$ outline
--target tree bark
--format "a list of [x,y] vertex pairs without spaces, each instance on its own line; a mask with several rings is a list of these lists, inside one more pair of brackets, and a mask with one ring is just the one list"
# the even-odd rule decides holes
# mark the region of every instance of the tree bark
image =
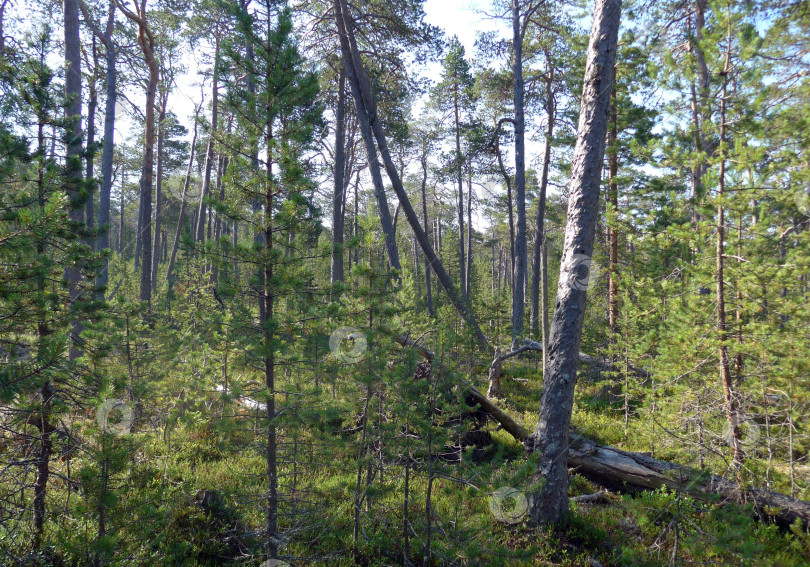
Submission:
[[[88,83],[88,96],[86,142],[86,158],[85,179],[89,182],[93,179],[94,173],[95,143],[95,116],[98,103],[98,95],[96,85],[98,77],[98,53],[95,34],[93,35],[90,48],[92,53],[92,62],[93,66],[92,75]],[[88,195],[85,211],[85,221],[86,229],[90,232],[94,230],[95,219],[93,195],[92,192]],[[91,250],[95,250],[96,243],[92,236],[88,236],[88,244]]]
[[615,336],[618,331],[618,220],[618,186],[617,182],[618,166],[618,126],[615,82],[611,99],[610,126],[608,143],[610,147],[609,162],[608,202],[614,217],[612,224],[608,222],[608,239],[609,255],[608,278],[608,326],[611,337],[610,342],[615,343]]
[[457,82],[454,82],[454,97],[453,101],[454,109],[454,129],[456,150],[455,161],[456,161],[457,191],[458,244],[459,270],[459,282],[460,288],[465,298],[469,303],[469,292],[466,280],[465,259],[464,230],[464,203],[463,176],[463,163],[460,139],[461,134],[460,129],[459,95]]
[[467,207],[467,255],[465,281],[465,297],[468,303],[470,303],[470,297],[471,293],[470,288],[471,275],[473,256],[472,210],[473,189],[472,178],[472,169],[470,163],[470,169],[468,172],[468,184]]
[[[423,219],[424,231],[426,235],[429,234],[429,227],[426,197],[426,188],[428,173],[428,162],[427,149],[423,148],[421,159],[422,170],[421,193],[421,198]],[[426,296],[426,305],[430,318],[435,316],[432,297],[431,274],[430,262],[425,254],[424,266],[425,270]]]
[[512,307],[512,348],[517,348],[523,329],[526,272],[527,273],[526,238],[525,175],[525,146],[524,91],[522,45],[524,33],[521,23],[520,0],[512,0],[513,52],[513,94],[515,118],[514,124],[515,136],[515,192],[517,227],[515,238]]
[[208,197],[210,191],[211,175],[214,158],[214,147],[218,123],[218,81],[219,77],[218,68],[218,62],[220,43],[218,29],[215,33],[215,44],[212,89],[212,111],[211,128],[206,153],[205,168],[197,218],[197,223],[195,229],[195,237],[196,241],[201,242],[205,239],[205,230],[207,205],[205,201]]
[[[102,177],[99,195],[98,225],[100,230],[97,244],[98,250],[102,251],[109,248],[110,218],[110,202],[112,183],[115,122],[115,109],[117,93],[116,88],[116,47],[112,39],[112,34],[114,29],[115,11],[114,1],[110,0],[107,24],[103,36],[106,49],[106,92],[104,134],[104,143],[102,151]],[[98,282],[103,294],[108,284],[108,258],[104,256]]]
[[346,154],[345,150],[346,140],[346,73],[344,65],[339,61],[338,96],[336,112],[334,179],[332,226],[332,237],[331,284],[344,281],[344,253],[343,249],[344,239],[345,211],[345,198],[346,184],[345,180]]
[[[65,167],[66,173],[66,190],[69,200],[69,217],[72,223],[80,225],[84,219],[81,198],[80,185],[82,180],[81,165],[82,142],[81,107],[82,102],[81,87],[81,68],[78,0],[63,0],[64,18],[65,60],[66,64],[65,79],[65,92],[66,104],[65,113],[67,133],[67,147]],[[70,265],[65,270],[65,278],[68,283],[69,304],[74,305],[80,298],[79,284],[81,277],[81,272],[77,266]],[[82,329],[81,323],[77,317],[71,324],[71,338],[68,356],[72,361],[82,353],[78,346]]]
[[537,480],[543,479],[543,487],[529,498],[530,518],[533,524],[562,521],[567,514],[569,481],[566,460],[568,437],[586,301],[586,291],[575,284],[581,276],[577,274],[578,260],[592,256],[598,207],[598,199],[605,148],[608,112],[613,81],[622,0],[595,0],[593,25],[588,49],[576,145],[572,167],[564,246],[554,315],[548,347],[548,372],[545,377],[538,422],[535,432],[523,443],[527,450],[539,452]]
[[152,259],[152,266],[151,283],[153,291],[157,285],[158,268],[161,259],[160,255],[161,243],[160,239],[162,219],[162,211],[164,198],[162,189],[163,167],[163,151],[165,131],[164,125],[166,114],[166,108],[168,101],[168,90],[163,94],[158,121],[157,148],[156,187],[155,204],[154,245]]
[[[551,142],[556,119],[555,115],[556,111],[553,95],[553,69],[549,60],[549,76],[546,82],[546,112],[547,116],[546,137],[539,190],[537,220],[536,219],[537,234],[534,245],[531,294],[530,324],[532,332],[535,336],[542,331],[541,338],[542,345],[548,342],[548,282],[546,264],[546,250],[545,219],[546,199],[551,150]],[[547,358],[544,350],[543,357],[543,371],[545,376]]]
[[736,472],[741,469],[744,457],[741,432],[738,419],[738,401],[731,375],[727,344],[728,340],[725,297],[724,262],[725,216],[724,204],[726,159],[725,154],[726,119],[726,101],[728,78],[730,70],[730,42],[729,42],[723,74],[723,83],[720,114],[720,159],[718,176],[717,223],[716,250],[716,281],[717,325],[719,344],[719,372],[724,394],[725,410],[733,453],[732,466]]
[[121,11],[127,17],[138,25],[138,42],[141,47],[149,72],[149,76],[146,91],[144,158],[142,174],[141,189],[141,209],[139,213],[141,235],[142,260],[140,284],[140,300],[151,304],[152,246],[152,229],[151,225],[152,207],[152,193],[155,131],[155,98],[159,74],[155,54],[154,37],[149,29],[146,17],[146,0],[142,0],[140,5],[137,9],[137,13],[133,12],[122,5],[119,0],[114,0]]

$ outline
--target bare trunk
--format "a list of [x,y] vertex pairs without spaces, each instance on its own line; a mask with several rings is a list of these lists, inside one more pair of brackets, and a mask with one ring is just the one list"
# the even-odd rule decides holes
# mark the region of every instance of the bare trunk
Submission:
[[[88,103],[87,121],[86,142],[86,160],[85,179],[89,181],[93,179],[94,175],[95,143],[95,116],[98,103],[98,95],[96,85],[98,77],[98,53],[95,34],[93,35],[91,45],[93,66],[92,75],[88,83],[89,96]],[[95,227],[95,219],[93,194],[91,192],[88,196],[85,209],[85,222],[87,230],[91,233]],[[96,243],[92,236],[88,236],[87,242],[91,250],[95,250]]]
[[[84,220],[81,198],[80,185],[82,180],[81,165],[82,143],[81,108],[82,101],[81,88],[80,46],[79,27],[79,13],[78,0],[63,0],[64,18],[65,60],[66,65],[65,78],[65,90],[66,104],[65,113],[67,133],[67,147],[65,167],[66,171],[66,190],[69,200],[69,216],[72,222],[79,224]],[[81,273],[79,267],[71,265],[65,269],[65,278],[68,283],[69,301],[72,305],[80,299],[79,283],[81,278]],[[81,322],[77,319],[71,323],[70,360],[77,358],[82,353],[78,346],[82,329]]]
[[345,195],[346,185],[345,181],[346,155],[345,149],[346,141],[346,117],[345,113],[346,101],[346,73],[344,65],[340,62],[338,85],[338,99],[336,111],[335,152],[332,228],[332,241],[333,245],[331,267],[331,283],[342,282],[344,278],[344,254],[343,250],[344,238],[345,208]]
[[218,121],[218,81],[219,77],[218,68],[218,60],[220,44],[218,29],[215,36],[215,43],[212,94],[212,110],[211,129],[206,152],[205,168],[195,231],[195,239],[199,242],[203,241],[205,237],[205,224],[207,213],[207,206],[205,202],[209,195],[214,156],[214,148],[217,131]]
[[472,198],[473,194],[472,175],[472,169],[471,166],[468,175],[467,217],[467,254],[465,282],[465,296],[468,303],[470,303],[470,296],[471,292],[470,288],[472,261],[472,223],[471,219],[472,215]]
[[152,272],[152,227],[151,223],[152,211],[152,197],[155,131],[155,100],[158,77],[158,71],[151,40],[141,31],[140,35],[144,52],[150,71],[146,94],[146,113],[145,144],[143,172],[141,221],[143,229],[142,240],[142,260],[140,284],[140,300],[151,303],[152,286],[151,282]]
[[264,246],[266,251],[263,270],[263,282],[262,299],[264,307],[262,311],[261,326],[264,336],[264,363],[265,385],[267,389],[266,408],[268,423],[267,429],[266,470],[268,484],[266,530],[268,557],[272,559],[278,558],[278,492],[276,431],[275,418],[275,385],[274,374],[275,358],[273,332],[268,322],[272,322],[274,314],[274,299],[272,283],[273,273],[272,253],[273,249],[273,182],[271,146],[272,134],[267,134],[267,176],[264,200]]
[[[104,143],[102,151],[102,178],[100,187],[99,198],[98,224],[100,229],[97,246],[100,251],[109,248],[110,202],[113,173],[113,158],[115,125],[116,83],[116,50],[112,38],[115,15],[115,6],[111,0],[109,8],[107,24],[104,32],[106,51],[106,93],[104,135]],[[108,259],[106,255],[102,260],[102,265],[97,284],[102,288],[102,294],[108,283]]]
[[154,247],[153,249],[151,283],[153,291],[157,285],[158,268],[161,259],[160,256],[161,243],[160,238],[161,233],[163,198],[162,184],[163,174],[163,151],[165,130],[164,125],[166,114],[166,108],[168,100],[168,89],[162,98],[158,122],[157,148],[156,188],[155,203]]
[[[429,228],[427,208],[426,197],[426,187],[428,171],[428,167],[427,150],[425,149],[422,154],[421,160],[422,170],[421,195],[422,209],[424,230],[426,234],[429,234]],[[426,255],[425,257],[424,264],[425,271],[426,293],[426,304],[429,316],[431,317],[435,316],[432,297],[431,276],[431,272],[430,263]]]
[[612,224],[608,226],[609,263],[608,272],[608,323],[611,336],[610,341],[615,343],[615,336],[618,331],[618,228],[618,187],[617,183],[618,165],[618,128],[615,83],[614,84],[611,109],[609,139],[610,152],[609,157],[609,174],[608,199],[614,218]]
[[468,285],[466,281],[465,258],[464,231],[464,209],[463,170],[463,164],[460,139],[459,95],[457,85],[455,85],[454,91],[454,127],[456,150],[455,162],[456,160],[457,192],[458,245],[459,271],[459,283],[461,291],[465,298],[469,301],[469,294]]
[[[532,335],[537,336],[542,331],[542,343],[546,344],[547,338],[547,274],[544,266],[545,258],[545,216],[548,175],[551,153],[551,142],[553,134],[555,119],[555,109],[552,90],[553,76],[549,76],[546,85],[546,95],[547,99],[546,110],[547,119],[546,136],[538,199],[538,209],[536,223],[537,236],[534,243],[532,269],[530,324]],[[541,275],[543,280],[541,285]]]
[[513,349],[517,347],[523,332],[525,285],[527,270],[525,184],[525,149],[524,134],[525,130],[524,109],[524,84],[522,68],[522,51],[523,31],[521,27],[520,0],[512,0],[513,48],[513,91],[515,118],[514,126],[515,134],[515,193],[517,224],[515,239],[512,308],[512,341]]
[[719,351],[719,372],[724,394],[726,418],[729,430],[729,439],[733,452],[733,459],[732,466],[737,472],[741,469],[744,456],[742,445],[742,438],[738,420],[738,402],[732,380],[727,342],[728,338],[726,316],[724,266],[725,214],[723,201],[725,192],[725,171],[726,167],[725,148],[726,124],[726,101],[728,77],[730,62],[730,53],[727,49],[725,67],[723,74],[724,80],[722,92],[720,119],[720,159],[718,175],[717,234],[716,247],[716,289],[718,338],[720,342]]
[[613,80],[622,0],[595,0],[593,24],[587,56],[576,144],[571,174],[570,191],[563,251],[554,317],[547,347],[548,357],[548,372],[545,377],[538,422],[535,432],[523,443],[527,450],[539,452],[537,480],[543,479],[543,486],[529,498],[530,518],[533,524],[561,522],[567,515],[569,478],[566,459],[580,344],[585,311],[587,286],[582,286],[581,264],[591,256],[594,242],[602,164],[604,158],[609,106]]

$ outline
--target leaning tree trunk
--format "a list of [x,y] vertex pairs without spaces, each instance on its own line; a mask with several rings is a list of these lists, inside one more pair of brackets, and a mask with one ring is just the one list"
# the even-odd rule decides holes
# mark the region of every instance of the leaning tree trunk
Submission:
[[548,373],[545,377],[538,422],[535,431],[524,442],[526,450],[539,452],[537,479],[543,481],[541,489],[529,497],[530,517],[533,524],[562,521],[567,514],[569,478],[566,459],[583,321],[585,313],[587,284],[583,285],[584,275],[577,272],[588,266],[594,242],[602,164],[604,158],[608,113],[613,80],[622,0],[596,0],[592,30],[588,49],[576,145],[572,168],[565,236],[556,303],[548,348]]
[[[439,281],[462,319],[469,325],[481,347],[490,351],[489,345],[467,303],[460,295],[430,243],[411,204],[390,154],[384,132],[376,114],[376,103],[374,95],[370,88],[355,40],[352,21],[346,0],[332,0],[343,54],[351,82],[361,128],[365,139],[371,127],[390,180],[408,221],[422,249]],[[376,164],[376,152],[372,150],[369,154],[369,164],[372,169]]]
[[338,4],[335,10],[335,17],[339,32],[344,64],[355,104],[357,117],[368,158],[368,164],[374,188],[374,192],[378,207],[389,262],[392,269],[401,271],[397,245],[394,232],[394,228],[383,183],[373,136],[371,121],[375,115],[367,108],[371,101],[365,96],[362,81],[368,82],[366,76],[360,74],[359,64],[355,65],[353,59],[353,53],[346,37],[347,33],[353,33],[350,22],[346,21],[344,29],[344,17],[340,11],[339,0],[333,0]]

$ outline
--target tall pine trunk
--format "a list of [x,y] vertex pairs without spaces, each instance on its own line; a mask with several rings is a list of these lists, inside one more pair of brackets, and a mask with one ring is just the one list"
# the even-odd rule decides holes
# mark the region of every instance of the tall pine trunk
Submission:
[[532,333],[536,336],[542,332],[543,356],[543,369],[545,374],[547,359],[545,346],[548,339],[548,280],[546,266],[545,216],[548,175],[551,153],[551,141],[555,124],[555,108],[552,89],[554,72],[550,69],[546,84],[546,111],[547,117],[546,136],[538,199],[538,209],[536,223],[537,234],[534,245],[533,253],[531,293],[530,324]]
[[331,283],[342,282],[344,278],[344,255],[343,248],[344,240],[346,173],[346,153],[345,149],[346,143],[346,72],[342,60],[339,64],[338,95],[336,114],[335,148],[333,196],[332,235]]
[[214,147],[216,140],[218,121],[218,82],[219,78],[218,67],[218,61],[220,45],[220,40],[217,29],[215,37],[215,44],[212,86],[212,109],[211,128],[207,147],[202,190],[200,195],[200,199],[196,225],[194,234],[196,240],[200,242],[204,240],[207,211],[206,200],[210,194],[211,175],[214,159]]
[[[81,165],[82,145],[81,106],[82,105],[81,82],[79,20],[78,0],[64,0],[64,29],[66,70],[65,75],[65,95],[66,101],[65,116],[67,124],[65,174],[66,172],[66,191],[69,198],[69,217],[72,222],[79,225],[83,222],[84,216],[82,207],[80,185],[82,181]],[[66,268],[65,275],[68,285],[70,305],[76,304],[80,297],[79,283],[81,278],[80,268],[72,265]],[[82,353],[78,346],[82,329],[81,321],[77,318],[72,321],[71,337],[69,355],[72,361]]]
[[154,243],[151,270],[151,283],[153,290],[156,288],[157,282],[158,269],[161,258],[161,245],[162,211],[164,198],[162,189],[163,167],[163,151],[165,131],[164,123],[166,116],[166,108],[168,101],[168,88],[162,98],[160,111],[158,119],[157,148],[156,186],[155,205]]
[[595,0],[593,24],[587,55],[576,144],[572,167],[565,236],[554,315],[548,346],[548,371],[545,377],[538,422],[535,430],[524,442],[526,450],[539,452],[538,468],[535,480],[542,483],[541,488],[529,497],[530,520],[533,524],[561,522],[567,515],[569,482],[567,463],[568,441],[586,300],[586,286],[573,284],[581,282],[581,259],[592,255],[599,205],[598,201],[605,147],[609,107],[612,87],[622,0]]
[[[100,230],[97,244],[98,250],[104,250],[110,247],[109,239],[110,229],[110,203],[113,173],[113,154],[114,146],[116,91],[116,50],[112,38],[115,16],[115,3],[111,0],[106,27],[103,36],[106,49],[106,94],[104,128],[104,142],[102,151],[101,172],[102,176],[99,195],[98,225]],[[102,260],[102,265],[98,280],[98,286],[105,290],[108,284],[108,259],[106,255]]]
[[525,292],[525,285],[527,270],[525,188],[525,148],[524,89],[522,49],[524,30],[521,25],[520,0],[512,0],[513,48],[513,94],[515,118],[514,122],[515,140],[515,201],[517,222],[513,263],[514,268],[513,279],[512,312],[512,348],[517,349],[523,332]]
[[729,431],[729,440],[732,446],[733,456],[732,466],[737,472],[741,469],[744,455],[738,417],[738,402],[731,374],[728,350],[728,337],[726,315],[724,264],[725,254],[724,250],[725,238],[725,211],[724,206],[726,161],[725,152],[727,92],[728,76],[730,72],[730,39],[726,54],[723,78],[722,97],[720,103],[720,159],[718,175],[717,224],[716,251],[716,282],[717,324],[719,344],[719,373],[724,394],[725,410]]

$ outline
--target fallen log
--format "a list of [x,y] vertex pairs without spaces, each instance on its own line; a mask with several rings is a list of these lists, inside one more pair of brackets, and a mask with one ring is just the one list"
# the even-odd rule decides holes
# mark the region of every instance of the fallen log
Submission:
[[[499,408],[481,392],[471,384],[465,381],[464,384],[466,388],[467,399],[471,402],[470,405],[479,405],[483,411],[489,415],[517,440],[521,441],[528,436],[528,431],[515,421],[507,414]],[[406,336],[399,336],[396,341],[401,345],[415,348],[420,355],[426,360],[433,363],[434,353]]]
[[788,527],[798,519],[807,530],[810,526],[810,502],[795,499],[780,493],[754,488],[742,488],[739,484],[719,476],[653,458],[644,454],[625,451],[609,446],[604,446],[572,433],[569,438],[568,465],[581,473],[602,483],[612,483],[629,492],[657,489],[663,486],[695,495],[703,494],[718,495],[729,501],[752,504],[758,516],[763,519],[770,518],[783,527]]
[[[735,482],[697,470],[653,458],[644,454],[625,451],[613,447],[600,445],[573,432],[569,436],[568,466],[580,473],[601,483],[615,486],[623,491],[634,492],[657,489],[663,486],[695,495],[718,495],[727,500],[739,503],[752,503],[758,516],[763,519],[771,519],[784,528],[791,525],[798,519],[806,530],[810,528],[810,502],[795,499],[780,493],[754,488],[743,488]],[[476,404],[519,442],[524,442],[528,437],[528,431],[469,383],[464,381],[469,405]],[[401,345],[415,348],[424,359],[433,362],[434,353],[404,335],[396,340]],[[525,447],[530,452],[532,447]]]

